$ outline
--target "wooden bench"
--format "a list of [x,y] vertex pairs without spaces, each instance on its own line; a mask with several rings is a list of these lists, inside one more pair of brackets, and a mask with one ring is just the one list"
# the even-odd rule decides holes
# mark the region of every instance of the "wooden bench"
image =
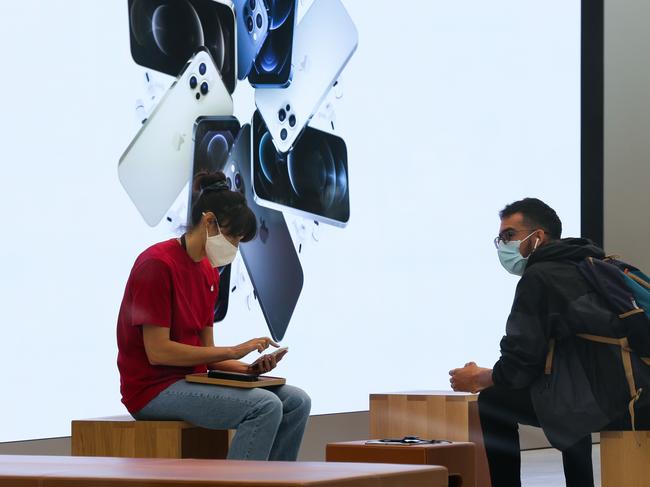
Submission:
[[[601,487],[647,487],[650,483],[650,431],[638,431],[635,438],[635,433],[631,431],[605,431],[600,434],[601,445],[600,449],[601,459]],[[640,445],[636,442],[638,437]]]
[[401,465],[307,462],[270,462],[184,459],[152,459],[130,458],[17,456],[0,456],[0,487],[193,487],[279,487],[317,487],[447,487],[447,469],[440,467]]
[[183,421],[136,421],[128,415],[111,417],[72,421],[71,428],[72,456],[91,456],[137,458],[202,458],[223,459],[227,456],[229,441],[229,430],[211,430],[198,427]]

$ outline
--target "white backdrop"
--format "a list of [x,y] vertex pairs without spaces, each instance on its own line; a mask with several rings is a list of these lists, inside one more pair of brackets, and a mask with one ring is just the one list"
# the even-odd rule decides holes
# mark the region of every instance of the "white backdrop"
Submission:
[[[321,224],[314,235],[313,224],[287,215],[305,274],[304,288],[283,343],[291,350],[277,371],[312,394],[314,414],[367,409],[368,392],[448,387],[447,370],[471,360],[490,367],[496,358],[516,280],[501,269],[491,241],[498,231],[498,211],[507,203],[526,196],[538,196],[559,211],[567,235],[579,235],[580,166],[580,4],[579,0],[415,1],[405,5],[389,0],[344,2],[359,30],[359,47],[340,78],[340,89],[329,97],[335,108],[335,129],[348,145],[352,219],[344,230]],[[0,369],[3,397],[0,408],[0,441],[69,435],[69,420],[125,413],[120,402],[115,333],[116,318],[126,280],[135,257],[148,246],[174,234],[168,223],[148,228],[117,181],[117,160],[138,129],[134,101],[146,94],[143,71],[130,57],[126,1],[26,1],[0,3],[0,57],[3,67],[0,79],[1,207],[5,227],[0,245]],[[227,319],[215,327],[216,342],[229,345],[268,333],[259,307],[247,305],[250,286],[237,277],[240,287],[232,295]],[[253,92],[247,82],[240,82],[234,96],[237,117],[244,123],[253,115]],[[314,120],[314,126],[327,126],[331,118],[325,109]],[[156,80],[167,87],[172,78],[157,74]],[[239,257],[234,276],[244,275]],[[311,2],[300,1],[301,13]]]

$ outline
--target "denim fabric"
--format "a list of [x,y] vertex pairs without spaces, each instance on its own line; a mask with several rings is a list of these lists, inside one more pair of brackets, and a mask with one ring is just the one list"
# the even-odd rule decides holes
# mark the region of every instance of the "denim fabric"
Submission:
[[192,383],[180,380],[163,391],[132,417],[138,420],[183,420],[198,426],[210,429],[237,429],[228,453],[228,459],[253,460],[275,460],[292,461],[296,459],[311,407],[310,397],[301,389],[288,385],[266,388],[245,389]]

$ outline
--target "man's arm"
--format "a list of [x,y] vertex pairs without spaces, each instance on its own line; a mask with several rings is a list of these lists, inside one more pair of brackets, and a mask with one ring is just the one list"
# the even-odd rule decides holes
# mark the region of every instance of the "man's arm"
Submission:
[[547,287],[538,272],[525,272],[517,287],[511,312],[508,318],[506,326],[506,334],[500,342],[501,356],[493,368],[493,380],[495,384],[512,389],[517,389],[527,387],[538,377],[543,373],[551,330],[551,317],[548,308],[548,296]]
[[526,388],[542,373],[548,348],[548,342],[550,334],[550,321],[547,306],[546,286],[537,272],[529,272],[524,274],[517,287],[513,304],[506,326],[506,334],[501,341],[501,356],[492,369],[478,367],[473,361],[461,368],[450,371],[450,382],[453,390],[458,391],[475,393],[496,384],[511,389]]

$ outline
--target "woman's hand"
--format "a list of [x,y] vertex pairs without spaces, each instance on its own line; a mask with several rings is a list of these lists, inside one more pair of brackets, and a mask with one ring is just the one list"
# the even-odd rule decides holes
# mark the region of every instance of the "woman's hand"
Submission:
[[282,359],[287,352],[287,350],[285,349],[270,354],[266,354],[260,357],[254,362],[248,366],[248,373],[260,374],[264,374],[269,372],[276,367],[278,362]]
[[270,346],[279,347],[279,345],[270,338],[266,337],[259,338],[255,338],[233,347],[233,359],[239,359],[243,357],[256,350],[260,353],[267,349]]

